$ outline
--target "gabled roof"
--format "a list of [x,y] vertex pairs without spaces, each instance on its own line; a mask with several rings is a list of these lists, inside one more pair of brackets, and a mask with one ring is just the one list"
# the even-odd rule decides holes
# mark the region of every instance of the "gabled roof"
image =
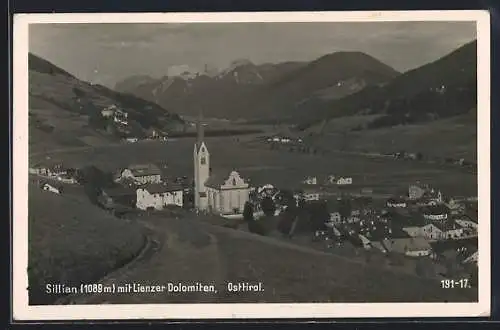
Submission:
[[162,193],[167,192],[180,191],[184,190],[182,186],[178,184],[169,184],[155,183],[151,183],[153,184],[148,184],[140,187],[137,189],[142,189],[147,191],[151,194]]
[[383,245],[390,251],[399,252],[403,253],[409,251],[416,251],[431,250],[431,246],[425,238],[421,237],[412,237],[408,238],[403,238],[387,239],[382,241]]
[[135,164],[137,165],[132,165],[127,168],[132,172],[132,174],[135,176],[157,175],[161,175],[161,171],[156,165],[152,164]]

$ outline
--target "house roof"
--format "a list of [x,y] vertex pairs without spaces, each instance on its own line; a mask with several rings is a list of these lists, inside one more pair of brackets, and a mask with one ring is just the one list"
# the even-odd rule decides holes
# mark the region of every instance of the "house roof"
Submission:
[[433,205],[426,207],[423,211],[424,214],[429,215],[439,215],[447,213],[449,213],[449,208],[444,205],[440,204],[436,205]]
[[161,171],[156,165],[152,164],[138,164],[136,165],[132,165],[127,168],[132,172],[132,174],[135,176],[157,175],[161,175]]
[[443,232],[463,228],[463,227],[458,224],[454,221],[442,221],[444,222],[438,221],[436,221],[432,223],[433,225]]
[[421,237],[409,237],[411,238],[406,238],[386,239],[382,241],[383,245],[390,251],[399,252],[403,253],[407,251],[415,251],[430,250],[431,246],[425,238]]
[[155,183],[151,183],[153,184],[148,184],[140,187],[139,189],[142,189],[147,191],[152,194],[168,192],[177,191],[182,191],[183,187],[179,184],[169,184]]

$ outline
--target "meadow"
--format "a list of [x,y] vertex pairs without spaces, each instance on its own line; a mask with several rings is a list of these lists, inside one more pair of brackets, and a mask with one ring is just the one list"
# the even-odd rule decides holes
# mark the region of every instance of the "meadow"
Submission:
[[[449,165],[431,164],[420,162],[404,161],[382,158],[371,158],[365,156],[331,152],[326,154],[306,154],[284,150],[271,150],[264,145],[259,147],[250,147],[237,137],[213,138],[205,138],[211,156],[210,161],[213,172],[237,170],[246,178],[252,179],[252,184],[258,185],[270,183],[282,188],[294,188],[307,176],[323,177],[331,175],[352,177],[356,189],[366,187],[391,193],[400,193],[406,191],[408,185],[418,181],[429,184],[442,190],[446,194],[477,196],[477,176],[465,173]],[[106,171],[116,171],[132,164],[145,163],[166,163],[165,174],[169,176],[184,176],[192,177],[193,169],[193,145],[195,140],[191,138],[183,138],[165,142],[151,141],[90,148],[50,154],[52,159],[62,161],[65,166],[78,167],[86,165],[94,165]]]
[[145,245],[145,234],[143,228],[137,224],[128,222],[113,217],[104,211],[92,205],[78,187],[69,187],[60,195],[41,190],[34,182],[30,182],[29,190],[28,241],[28,261],[29,305],[51,304],[61,296],[53,294],[47,294],[44,290],[46,284],[53,283],[78,286],[82,283],[92,283],[113,270],[125,264],[134,258]]

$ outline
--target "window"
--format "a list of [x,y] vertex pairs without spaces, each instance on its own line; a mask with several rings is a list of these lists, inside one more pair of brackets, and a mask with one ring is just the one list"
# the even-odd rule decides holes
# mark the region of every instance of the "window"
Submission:
[[201,164],[204,165],[206,164],[206,159],[207,158],[203,157],[201,159]]
[[236,186],[236,182],[235,178],[233,178],[232,183],[233,186]]

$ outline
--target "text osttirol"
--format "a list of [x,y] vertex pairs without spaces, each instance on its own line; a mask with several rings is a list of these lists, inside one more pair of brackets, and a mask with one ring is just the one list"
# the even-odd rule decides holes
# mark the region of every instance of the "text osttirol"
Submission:
[[254,283],[242,282],[238,282],[232,283],[234,282],[230,282],[228,283],[227,284],[227,291],[232,292],[260,292],[264,291],[263,285],[262,282]]

